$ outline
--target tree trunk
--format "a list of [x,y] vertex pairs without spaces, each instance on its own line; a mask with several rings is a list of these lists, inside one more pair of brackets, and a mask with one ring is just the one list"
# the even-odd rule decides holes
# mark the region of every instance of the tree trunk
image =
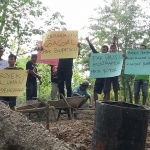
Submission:
[[0,149],[3,150],[60,150],[75,150],[75,148],[72,148],[72,146],[63,142],[59,140],[47,130],[46,131],[43,127],[36,123],[33,123],[27,119],[24,115],[14,111],[12,111],[4,104],[0,102]]

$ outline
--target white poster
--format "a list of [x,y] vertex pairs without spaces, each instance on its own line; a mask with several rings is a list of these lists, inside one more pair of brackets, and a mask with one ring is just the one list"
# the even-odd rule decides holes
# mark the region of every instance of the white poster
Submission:
[[9,66],[8,61],[4,60],[0,60],[0,70],[1,70],[8,67]]

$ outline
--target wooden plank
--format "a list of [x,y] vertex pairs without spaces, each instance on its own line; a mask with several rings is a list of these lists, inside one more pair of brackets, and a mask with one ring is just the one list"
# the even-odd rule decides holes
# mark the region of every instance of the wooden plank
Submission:
[[[26,113],[36,112],[41,111],[45,111],[46,109],[46,107],[41,107],[43,108],[36,108],[30,109],[20,110],[16,110],[17,112]],[[55,110],[55,107],[54,106],[50,106],[49,109],[51,110]]]

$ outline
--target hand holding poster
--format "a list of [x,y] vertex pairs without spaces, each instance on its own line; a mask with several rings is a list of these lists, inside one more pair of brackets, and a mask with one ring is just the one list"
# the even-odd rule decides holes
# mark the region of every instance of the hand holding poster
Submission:
[[145,50],[145,49],[143,50],[127,50],[127,54],[126,52],[127,58],[125,64],[125,74],[140,75],[150,75],[150,50]]
[[26,85],[27,75],[27,71],[25,70],[0,70],[0,96],[19,96],[23,95],[24,90]]
[[65,58],[74,58],[78,56],[78,46],[77,48],[78,40],[78,32],[76,31],[50,31],[46,33],[45,32],[43,39],[43,50],[41,52],[41,59],[48,59]]
[[123,61],[123,53],[121,52],[117,53],[100,53],[92,54],[90,58],[90,77],[93,78],[101,78],[112,77],[117,76],[121,74],[121,72]]
[[1,70],[8,67],[9,65],[8,66],[8,61],[4,60],[0,60],[0,70]]

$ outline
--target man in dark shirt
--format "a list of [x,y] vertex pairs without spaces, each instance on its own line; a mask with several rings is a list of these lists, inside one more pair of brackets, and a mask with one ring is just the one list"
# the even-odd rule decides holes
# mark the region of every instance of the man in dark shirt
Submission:
[[[66,83],[67,95],[67,97],[71,97],[72,93],[71,80],[72,82],[72,72],[73,62],[73,58],[69,58],[65,59],[59,59],[58,67],[57,72],[58,83],[59,93],[65,96],[64,83]],[[78,43],[78,47],[80,50],[80,43]]]
[[32,100],[37,98],[37,83],[36,78],[38,78],[40,82],[41,85],[42,83],[40,74],[39,76],[37,72],[36,64],[35,64],[37,60],[37,56],[36,54],[32,54],[31,59],[31,60],[27,62],[26,66],[26,70],[29,70],[29,73],[27,78],[26,89],[26,100]]
[[[98,94],[101,94],[103,90],[104,86],[105,78],[96,78],[94,88],[94,96],[95,106],[96,104],[96,100],[98,100]],[[98,53],[98,52],[94,47],[90,41],[88,37],[86,37],[86,41],[87,41],[93,53]],[[108,46],[104,45],[103,45],[101,50],[103,54],[104,53],[107,53],[108,51]]]
[[[8,61],[9,67],[3,69],[8,69],[19,70],[19,69],[15,67],[15,65],[17,57],[15,55],[11,54],[10,54],[8,58]],[[3,97],[5,98],[3,99],[9,103],[9,106],[11,110],[15,110],[16,102],[16,98],[18,97],[13,96],[11,97]]]
[[59,91],[58,87],[57,74],[57,66],[51,65],[51,89],[52,87],[51,92],[51,99],[54,100],[56,99],[56,96]]

